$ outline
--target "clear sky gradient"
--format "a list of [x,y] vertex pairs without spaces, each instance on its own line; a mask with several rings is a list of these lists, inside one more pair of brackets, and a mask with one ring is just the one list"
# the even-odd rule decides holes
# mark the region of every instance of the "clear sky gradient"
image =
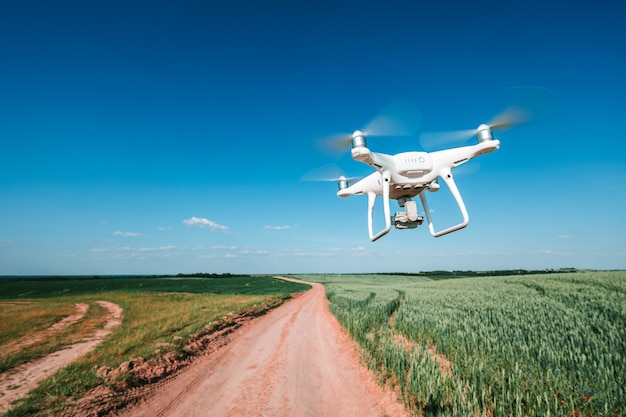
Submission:
[[[420,271],[465,269],[626,268],[626,24],[626,3],[612,0],[580,2],[539,0],[505,2],[337,1],[51,1],[9,0],[0,6],[0,275],[61,274],[153,274],[187,272],[255,273]],[[502,149],[478,158],[456,180],[470,213],[468,228],[435,240],[425,225],[415,230],[395,230],[374,244],[368,240],[366,197],[337,198],[334,182],[300,182],[302,174],[334,162],[350,175],[366,175],[371,169],[344,156],[334,158],[315,147],[319,138],[364,127],[382,108],[397,99],[412,101],[421,111],[420,132],[409,138],[370,139],[370,148],[383,152],[420,150],[419,133],[474,128],[487,121],[504,106],[508,87],[537,86],[551,90],[558,99],[558,110],[548,119],[497,134]],[[442,228],[457,220],[454,204],[441,192],[428,200]]]

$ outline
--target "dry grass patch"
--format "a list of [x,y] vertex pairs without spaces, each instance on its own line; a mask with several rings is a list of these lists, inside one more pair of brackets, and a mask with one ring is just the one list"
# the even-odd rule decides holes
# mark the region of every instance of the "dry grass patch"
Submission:
[[23,301],[19,302],[0,302],[0,356],[6,351],[6,346],[41,331],[53,325],[65,317],[71,315],[75,309],[73,303],[52,302],[46,301],[28,302]]
[[20,316],[15,310],[9,314],[0,316],[0,321],[12,336],[0,348],[0,372],[5,372],[19,365],[41,357],[64,348],[81,341],[92,334],[98,329],[102,328],[106,320],[107,310],[95,303],[89,303],[90,307],[78,322],[56,329],[52,328],[64,318],[76,312],[75,301],[68,300],[50,303],[44,302],[34,302],[30,304],[31,310]]

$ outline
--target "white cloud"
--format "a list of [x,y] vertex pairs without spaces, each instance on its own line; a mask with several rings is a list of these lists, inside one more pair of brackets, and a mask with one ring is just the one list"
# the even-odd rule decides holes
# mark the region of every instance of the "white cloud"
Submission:
[[110,246],[102,247],[96,247],[91,249],[91,253],[98,259],[105,260],[116,260],[137,259],[142,260],[158,258],[168,258],[184,252],[187,248],[171,245],[165,245],[167,246],[151,247]]
[[575,237],[571,235],[563,234],[565,235],[559,235],[555,238],[560,239],[572,239]]
[[510,255],[510,253],[502,251],[480,251],[470,250],[472,251],[467,251],[458,253],[458,255],[465,256],[505,256]]
[[289,248],[291,249],[282,249],[277,251],[276,254],[278,256],[302,256],[311,255],[311,253],[305,252],[301,249],[293,248]]
[[165,252],[170,251],[185,250],[185,247],[180,247],[172,245],[166,245],[168,246],[152,247],[139,247],[139,248],[127,246],[119,247],[121,246],[113,246],[92,248],[91,251],[93,253],[116,252]]
[[548,249],[543,249],[537,251],[531,252],[528,253],[531,254],[552,255],[561,256],[571,256],[574,254],[570,252],[561,252]]
[[139,237],[144,236],[140,233],[134,232],[126,232],[120,231],[116,231],[112,234],[115,236],[132,237]]
[[199,259],[233,259],[240,258],[240,256],[239,255],[228,252],[229,253],[221,254],[203,254],[198,256]]
[[269,230],[287,230],[292,229],[298,227],[298,225],[279,225],[277,226],[268,225],[264,226],[264,229]]
[[240,251],[241,254],[248,255],[265,255],[269,254],[269,252],[265,250],[251,249],[244,249]]
[[193,226],[203,228],[208,228],[214,231],[227,231],[229,227],[222,225],[218,224],[208,219],[204,218],[197,218],[195,216],[189,219],[183,220],[183,223],[189,226]]
[[158,227],[158,230],[161,231],[167,231],[172,230],[172,227]]
[[282,249],[277,251],[273,255],[281,257],[308,257],[312,258],[329,257],[354,257],[377,256],[384,256],[381,252],[361,246],[348,248],[333,247],[326,249],[320,249],[311,251],[307,251],[300,249],[293,248],[291,249]]
[[138,248],[138,251],[143,252],[151,252],[166,251],[179,250],[179,247],[172,245],[166,245],[168,246],[152,247],[146,247]]
[[219,245],[210,246],[211,252],[200,254],[199,253],[198,258],[205,259],[231,259],[246,258],[270,255],[269,251],[261,249],[249,248],[235,246]]

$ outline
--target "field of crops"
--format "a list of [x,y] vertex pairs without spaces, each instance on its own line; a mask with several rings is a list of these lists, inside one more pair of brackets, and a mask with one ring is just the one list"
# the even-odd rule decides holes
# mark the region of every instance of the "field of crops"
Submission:
[[417,414],[434,416],[626,416],[626,271],[616,272],[587,272],[429,281],[426,277],[371,275],[300,275],[298,278],[325,283],[332,311],[362,347],[369,366],[377,372],[382,382],[394,385],[408,408]]

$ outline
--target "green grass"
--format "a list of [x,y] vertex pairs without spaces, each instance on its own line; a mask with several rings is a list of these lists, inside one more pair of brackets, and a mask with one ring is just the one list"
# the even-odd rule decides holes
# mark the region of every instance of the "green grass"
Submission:
[[0,279],[0,300],[17,300],[37,298],[47,298],[74,295],[91,294],[114,292],[183,292],[197,294],[211,293],[216,294],[287,294],[301,291],[303,285],[268,277],[234,276],[233,277],[217,278],[154,277],[156,278],[139,277],[109,278],[105,277],[85,278],[57,278]]
[[418,414],[437,416],[626,416],[626,271],[587,272],[427,281],[404,276],[363,275],[353,276],[329,275],[300,277],[325,283],[332,311],[362,347],[369,366],[379,374],[382,383],[390,383],[397,387],[407,408]]
[[[207,325],[244,310],[262,311],[266,305],[286,300],[292,293],[306,291],[310,286],[266,277],[236,277],[223,278],[188,278],[182,277],[69,279],[0,279],[0,319],[7,333],[3,340],[5,344],[47,327],[61,316],[73,312],[73,304],[79,302],[91,304],[85,318],[54,337],[31,347],[24,352],[5,359],[4,370],[77,340],[104,324],[105,312],[95,301],[106,299],[123,307],[123,323],[97,348],[46,380],[6,416],[46,416],[60,414],[65,406],[89,390],[103,383],[102,379],[96,377],[95,371],[102,366],[116,367],[123,362],[138,357],[148,359],[167,350],[179,352],[184,341]],[[32,321],[20,315],[18,305],[35,312]],[[22,301],[29,304],[14,304]],[[63,313],[53,313],[57,309]]]

